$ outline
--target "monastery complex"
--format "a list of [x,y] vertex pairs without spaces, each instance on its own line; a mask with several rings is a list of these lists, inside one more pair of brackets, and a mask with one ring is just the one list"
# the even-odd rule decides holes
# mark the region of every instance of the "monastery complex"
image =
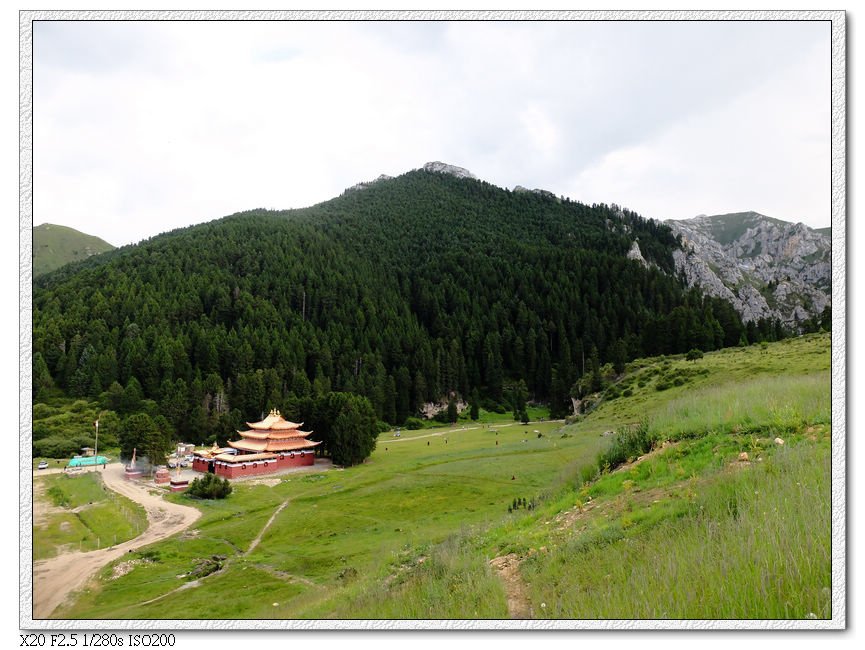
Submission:
[[247,422],[248,431],[238,431],[241,440],[227,442],[230,447],[221,449],[215,446],[210,450],[194,452],[193,470],[206,473],[212,473],[225,478],[267,474],[292,467],[309,466],[314,465],[314,448],[321,443],[307,440],[312,431],[300,431],[301,424],[290,422],[284,419],[278,410],[272,410],[264,420],[254,423]]

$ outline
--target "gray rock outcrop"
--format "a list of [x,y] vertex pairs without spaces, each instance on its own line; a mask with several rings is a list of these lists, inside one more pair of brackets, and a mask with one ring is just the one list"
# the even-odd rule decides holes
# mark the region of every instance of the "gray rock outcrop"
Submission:
[[346,192],[366,189],[378,182],[385,180],[388,180],[394,178],[385,174],[380,174],[375,180],[371,181],[361,182],[354,185],[350,187],[345,190]]
[[424,171],[450,174],[459,178],[478,179],[470,171],[464,168],[447,164],[439,161],[427,162],[423,167]]
[[683,250],[673,253],[677,272],[683,273],[688,286],[697,286],[707,293],[730,301],[746,322],[767,318],[778,319],[791,327],[823,311],[831,302],[831,253],[829,237],[800,223],[792,224],[751,212],[722,215],[702,216],[687,220],[664,222],[682,237]]

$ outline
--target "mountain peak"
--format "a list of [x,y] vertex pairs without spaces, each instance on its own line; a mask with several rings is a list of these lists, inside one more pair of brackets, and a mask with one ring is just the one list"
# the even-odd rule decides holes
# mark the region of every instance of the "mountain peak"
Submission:
[[448,164],[438,161],[433,161],[425,164],[422,169],[429,172],[444,173],[453,175],[459,178],[467,178],[477,180],[477,177],[468,170],[464,168]]

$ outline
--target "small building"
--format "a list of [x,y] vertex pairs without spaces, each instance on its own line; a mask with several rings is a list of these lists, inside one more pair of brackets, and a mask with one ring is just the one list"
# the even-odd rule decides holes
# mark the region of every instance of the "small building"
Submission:
[[215,473],[214,468],[214,462],[217,456],[225,454],[235,454],[237,451],[230,447],[220,448],[214,443],[210,449],[193,452],[192,469],[199,472],[208,473]]
[[301,423],[289,422],[283,418],[278,410],[272,410],[266,418],[259,422],[247,423],[249,430],[239,432],[240,440],[228,442],[229,448],[220,449],[215,446],[209,450],[195,453],[193,469],[197,471],[213,473],[225,478],[267,474],[293,467],[310,466],[314,464],[314,448],[322,443],[307,440],[307,436],[312,435],[312,431],[300,431]]
[[95,452],[94,448],[86,447],[82,447],[81,449],[82,455],[86,457],[90,457],[94,456]]

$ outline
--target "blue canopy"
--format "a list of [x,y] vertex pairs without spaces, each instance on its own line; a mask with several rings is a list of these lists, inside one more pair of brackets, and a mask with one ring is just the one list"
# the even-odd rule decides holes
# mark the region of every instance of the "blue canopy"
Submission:
[[78,467],[98,465],[102,465],[107,463],[107,458],[103,456],[77,457],[71,459],[67,467]]

